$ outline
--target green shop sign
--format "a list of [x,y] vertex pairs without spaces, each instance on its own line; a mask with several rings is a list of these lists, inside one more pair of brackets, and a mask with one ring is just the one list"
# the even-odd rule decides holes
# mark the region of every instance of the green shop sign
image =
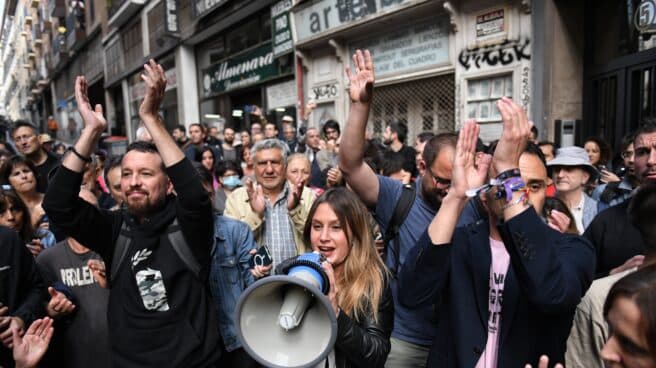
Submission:
[[274,58],[271,43],[268,43],[236,57],[232,57],[210,66],[202,70],[203,84],[203,89],[204,95],[209,95],[221,93],[261,83],[272,78],[279,76],[279,69],[278,62]]

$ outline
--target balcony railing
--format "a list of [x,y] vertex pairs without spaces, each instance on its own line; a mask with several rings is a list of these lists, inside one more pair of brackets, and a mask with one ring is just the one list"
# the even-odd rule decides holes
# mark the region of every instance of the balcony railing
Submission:
[[67,16],[66,22],[66,26],[67,30],[66,37],[66,43],[69,50],[73,50],[79,45],[86,39],[86,33],[84,27],[83,19],[72,13]]

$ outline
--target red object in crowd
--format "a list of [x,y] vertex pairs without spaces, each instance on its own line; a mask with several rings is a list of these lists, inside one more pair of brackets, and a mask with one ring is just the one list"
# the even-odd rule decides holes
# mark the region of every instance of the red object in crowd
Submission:
[[546,187],[546,196],[549,197],[555,197],[556,193],[556,189],[555,184],[552,183]]

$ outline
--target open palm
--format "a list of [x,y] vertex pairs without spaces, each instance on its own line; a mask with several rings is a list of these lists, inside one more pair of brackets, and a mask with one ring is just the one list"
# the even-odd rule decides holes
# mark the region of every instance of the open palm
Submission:
[[16,367],[36,367],[48,348],[51,339],[53,334],[53,319],[47,318],[35,320],[22,338],[17,331],[13,333],[14,344],[13,351],[13,355],[16,362]]
[[374,68],[370,52],[366,49],[363,53],[361,50],[357,50],[353,57],[353,62],[356,69],[352,72],[347,64],[345,68],[346,74],[350,82],[349,94],[352,102],[368,102],[371,100],[374,81]]
[[480,129],[475,120],[468,120],[464,125],[459,134],[454,161],[452,183],[450,191],[454,192],[454,194],[461,198],[465,198],[467,190],[480,187],[485,181],[491,158],[489,155],[484,156],[476,165],[476,144]]
[[103,110],[101,104],[96,104],[94,109],[92,107],[88,97],[88,87],[86,79],[84,76],[77,76],[75,84],[75,96],[79,112],[84,122],[85,126],[98,131],[104,131],[107,126],[107,122],[103,114]]

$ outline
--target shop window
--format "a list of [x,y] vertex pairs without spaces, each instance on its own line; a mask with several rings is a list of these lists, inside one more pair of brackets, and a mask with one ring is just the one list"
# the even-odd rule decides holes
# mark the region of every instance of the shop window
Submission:
[[480,123],[497,123],[501,122],[501,115],[496,105],[496,101],[505,96],[512,98],[513,93],[512,80],[512,74],[497,76],[489,78],[472,79],[467,81],[467,103],[466,116],[470,119],[475,119]]
[[395,122],[402,122],[408,124],[408,143],[412,143],[417,134],[426,131],[441,132],[454,130],[455,92],[453,73],[447,75],[380,87],[376,87],[371,117],[373,124],[374,133],[378,135],[382,134],[386,125]]
[[234,54],[258,44],[260,40],[259,34],[260,32],[253,30],[261,30],[258,17],[252,19],[237,27],[227,35],[228,54]]

